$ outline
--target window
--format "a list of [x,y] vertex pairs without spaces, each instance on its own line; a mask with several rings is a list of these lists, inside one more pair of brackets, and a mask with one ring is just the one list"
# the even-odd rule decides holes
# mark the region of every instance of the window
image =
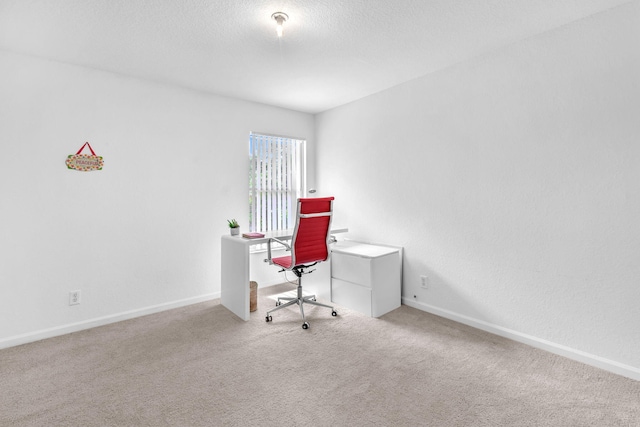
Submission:
[[305,185],[306,141],[294,138],[250,133],[249,154],[250,165],[249,172],[249,230],[259,232],[288,229],[295,227],[296,202],[298,197],[303,197]]

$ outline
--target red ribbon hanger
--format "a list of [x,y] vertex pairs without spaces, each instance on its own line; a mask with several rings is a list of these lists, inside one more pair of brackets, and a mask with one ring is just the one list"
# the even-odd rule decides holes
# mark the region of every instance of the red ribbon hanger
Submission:
[[95,152],[94,151],[90,145],[89,142],[85,142],[85,143],[76,154],[77,155],[81,154],[81,153],[85,147],[85,146],[89,146],[88,147],[92,154],[93,155],[95,156]]

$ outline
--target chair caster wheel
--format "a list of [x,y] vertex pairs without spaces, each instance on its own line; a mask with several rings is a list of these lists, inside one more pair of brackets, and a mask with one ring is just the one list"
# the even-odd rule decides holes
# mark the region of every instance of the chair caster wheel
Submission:
[[272,317],[271,315],[267,315],[266,318],[266,322],[268,322],[272,321]]
[[336,317],[337,315],[337,313],[334,309],[331,314],[332,314],[332,316]]
[[308,322],[304,322],[302,325],[302,328],[306,330],[307,329],[309,328],[309,324]]
[[281,301],[277,301],[275,304],[276,306],[280,306],[282,304]]

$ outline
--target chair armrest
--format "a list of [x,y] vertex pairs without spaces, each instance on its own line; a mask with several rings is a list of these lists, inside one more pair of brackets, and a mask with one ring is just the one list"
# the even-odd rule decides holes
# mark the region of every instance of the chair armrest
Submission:
[[287,252],[291,250],[291,246],[287,243],[283,241],[276,238],[270,238],[267,242],[267,250],[268,258],[264,261],[270,263],[268,264],[273,264],[272,260],[271,249],[271,245],[272,241],[274,241],[282,245],[286,248]]

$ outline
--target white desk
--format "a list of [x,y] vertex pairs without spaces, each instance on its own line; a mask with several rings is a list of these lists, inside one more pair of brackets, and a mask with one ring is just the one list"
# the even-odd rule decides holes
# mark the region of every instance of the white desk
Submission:
[[[221,304],[245,321],[250,319],[250,308],[249,304],[250,294],[250,246],[265,243],[272,237],[282,240],[289,240],[292,236],[293,230],[285,230],[265,234],[264,238],[248,239],[238,236],[225,235],[221,237]],[[330,234],[347,232],[348,228],[332,228]]]

